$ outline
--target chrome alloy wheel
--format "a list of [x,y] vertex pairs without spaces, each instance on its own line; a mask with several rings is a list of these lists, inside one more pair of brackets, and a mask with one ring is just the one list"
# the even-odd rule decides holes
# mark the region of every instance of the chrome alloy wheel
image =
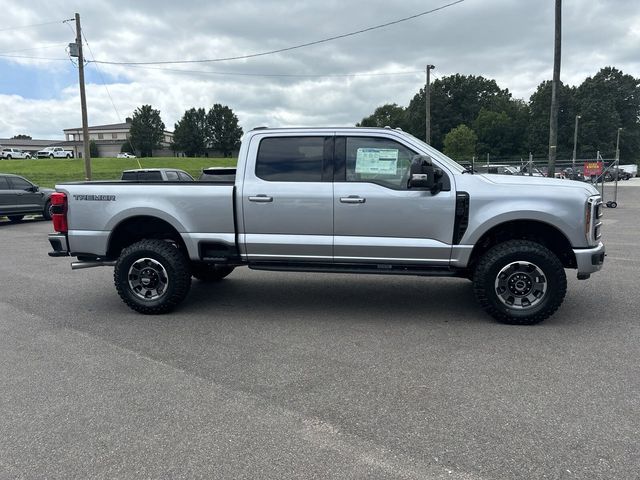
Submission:
[[155,260],[150,258],[141,258],[133,263],[130,268],[128,274],[128,282],[132,292],[138,297],[144,300],[155,300],[161,297],[166,293],[169,282],[168,276],[166,271],[162,264]]
[[523,310],[535,307],[543,300],[547,291],[547,280],[542,270],[536,265],[530,262],[522,261],[516,261],[509,264],[502,268],[496,277],[495,282],[495,289],[498,299],[505,305],[510,308]]

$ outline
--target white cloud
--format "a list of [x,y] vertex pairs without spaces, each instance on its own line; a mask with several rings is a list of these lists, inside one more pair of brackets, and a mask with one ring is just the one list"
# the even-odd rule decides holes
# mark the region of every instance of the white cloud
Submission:
[[[75,11],[80,11],[86,35],[96,58],[114,60],[143,60],[190,59],[240,55],[288,46],[375,25],[441,5],[446,1],[409,0],[392,4],[383,0],[358,1],[290,2],[267,0],[169,2],[120,0],[107,2],[0,0],[5,25],[22,25],[72,17]],[[454,73],[481,75],[494,79],[517,97],[527,99],[541,81],[551,77],[553,50],[553,2],[526,2],[515,0],[467,0],[459,5],[412,21],[357,36],[286,53],[233,62],[169,66],[178,69],[249,73],[312,74],[422,70],[427,62],[436,65],[435,74],[441,76]],[[102,84],[87,84],[90,124],[122,121],[138,106],[147,102],[160,110],[169,130],[187,108],[223,103],[234,109],[245,129],[258,125],[352,125],[385,101],[406,105],[425,80],[422,74],[395,76],[308,78],[237,76],[172,72],[108,65],[101,66],[120,117],[115,112]],[[571,0],[563,3],[563,50],[562,79],[576,85],[603,66],[612,65],[640,77],[637,47],[640,36],[640,14],[635,0],[611,2]],[[56,76],[68,63],[13,59],[14,64],[36,66],[38,75],[50,80],[52,95],[46,99],[35,99],[25,92],[21,97],[4,84],[0,100],[0,137],[29,132],[34,137],[60,137],[64,128],[80,126],[79,97],[76,83],[58,85]],[[58,24],[6,32],[0,36],[0,52],[73,41],[73,33],[67,25]],[[63,57],[62,48],[27,52],[23,55]]]

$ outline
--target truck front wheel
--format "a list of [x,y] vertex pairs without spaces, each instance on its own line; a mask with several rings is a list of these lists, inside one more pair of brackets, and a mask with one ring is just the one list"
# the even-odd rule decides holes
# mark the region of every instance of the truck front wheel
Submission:
[[114,274],[114,282],[119,295],[126,305],[136,311],[145,314],[162,314],[170,311],[184,299],[188,293],[191,283],[191,278],[188,261],[184,254],[171,243],[161,240],[150,239],[140,241],[124,249],[115,265]]
[[522,240],[510,240],[493,247],[482,256],[475,269],[473,280],[474,293],[481,307],[494,318],[503,323],[521,325],[531,325],[541,322],[553,314],[563,302],[567,287],[566,277],[562,263],[552,252],[542,245],[535,242]]
[[191,275],[195,278],[203,282],[212,282],[221,280],[230,274],[234,269],[234,267],[225,265],[206,264],[198,263],[193,263],[191,266]]

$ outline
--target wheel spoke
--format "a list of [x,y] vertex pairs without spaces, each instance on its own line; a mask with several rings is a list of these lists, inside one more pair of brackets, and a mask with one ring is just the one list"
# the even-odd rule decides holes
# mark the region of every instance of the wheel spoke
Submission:
[[131,291],[140,299],[149,301],[158,299],[166,293],[169,283],[169,278],[166,270],[160,262],[151,258],[142,258],[135,261],[130,267],[128,274],[128,281]]
[[531,262],[515,261],[503,267],[496,276],[494,287],[498,300],[505,305],[511,308],[521,310],[532,308],[539,304],[545,296],[547,289],[547,283],[545,275],[539,267]]

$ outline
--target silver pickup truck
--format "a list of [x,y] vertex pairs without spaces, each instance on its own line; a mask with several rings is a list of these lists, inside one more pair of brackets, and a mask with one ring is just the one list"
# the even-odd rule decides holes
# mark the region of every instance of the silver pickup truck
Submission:
[[472,280],[475,295],[481,307],[501,323],[535,324],[555,313],[566,294],[565,269],[575,269],[580,280],[601,269],[606,251],[600,240],[602,201],[596,189],[584,183],[546,178],[474,174],[425,143],[404,132],[386,128],[257,128],[244,135],[234,180],[189,182],[88,182],[58,185],[52,197],[54,234],[49,235],[53,256],[74,256],[73,269],[112,264],[117,292],[128,306],[143,314],[167,313],[186,298],[193,277],[202,281],[222,279],[240,266],[263,270],[464,277]]

